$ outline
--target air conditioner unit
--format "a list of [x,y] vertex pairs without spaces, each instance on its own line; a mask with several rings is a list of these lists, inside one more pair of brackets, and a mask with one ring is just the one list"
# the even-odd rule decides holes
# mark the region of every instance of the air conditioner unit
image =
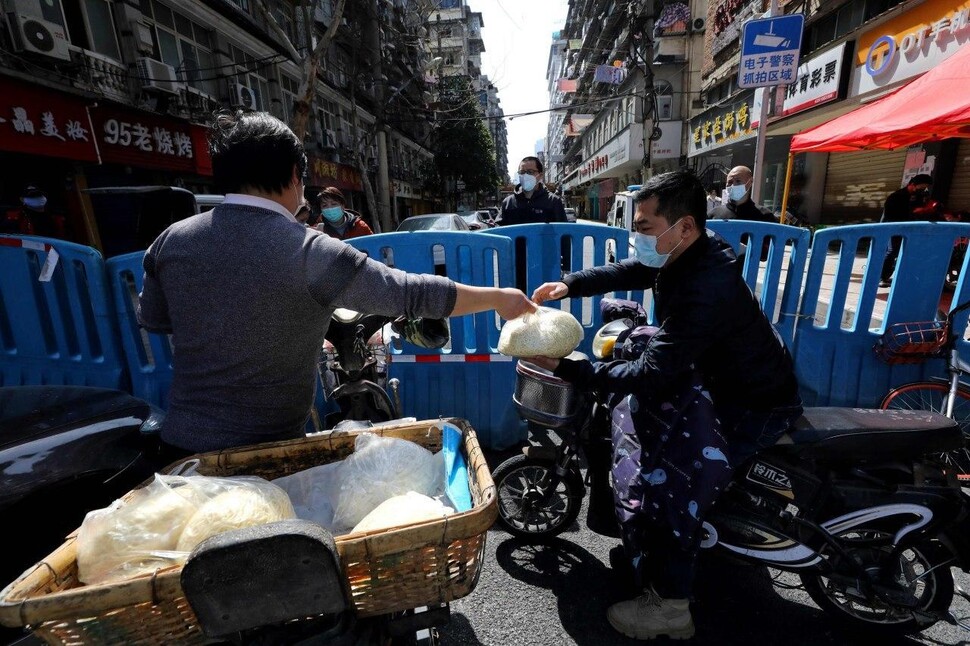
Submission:
[[692,20],[691,27],[691,33],[702,33],[706,28],[706,19],[702,17],[697,17]]
[[141,89],[160,91],[175,94],[183,87],[183,83],[180,82],[173,67],[163,62],[150,58],[145,57],[136,59],[136,73]]
[[252,88],[243,84],[235,83],[231,85],[230,102],[233,107],[238,107],[247,110],[254,110],[258,109],[256,95]]
[[130,25],[134,42],[139,53],[151,53],[154,49],[154,45],[151,28],[139,21],[132,21]]
[[41,55],[61,60],[70,60],[69,42],[64,29],[61,25],[28,15],[20,13],[8,14],[8,21],[12,33],[14,45],[18,51]]

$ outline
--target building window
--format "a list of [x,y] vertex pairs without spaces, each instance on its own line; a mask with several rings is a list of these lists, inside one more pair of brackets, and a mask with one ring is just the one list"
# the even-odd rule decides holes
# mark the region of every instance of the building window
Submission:
[[[269,63],[262,61],[257,62],[252,55],[233,44],[229,42],[229,53],[236,66],[235,72],[231,77],[230,84],[235,83],[248,87],[253,93],[254,101],[253,110],[267,110],[270,98],[267,79],[262,72]],[[231,94],[236,88],[230,88],[231,100],[236,98]]]
[[[57,10],[43,12],[45,18],[66,27],[71,43],[78,46],[119,61],[121,60],[117,35],[115,31],[112,4],[104,0],[82,0],[78,2],[63,2],[64,19],[56,21]],[[40,3],[42,7],[48,3]]]
[[214,68],[214,59],[211,52],[212,36],[211,32],[200,25],[156,0],[141,0],[141,10],[144,17],[152,21],[151,30],[153,42],[153,57],[173,67],[180,78],[192,87],[214,97],[219,95],[215,79],[227,71]]
[[299,81],[290,77],[285,74],[280,74],[280,83],[282,98],[282,109],[285,122],[291,123],[294,115],[294,104],[296,100],[299,89]]

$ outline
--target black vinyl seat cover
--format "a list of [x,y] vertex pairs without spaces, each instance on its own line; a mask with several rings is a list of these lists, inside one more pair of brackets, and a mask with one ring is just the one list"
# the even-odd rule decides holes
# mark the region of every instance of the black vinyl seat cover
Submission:
[[801,455],[835,459],[852,459],[882,457],[911,457],[961,448],[965,440],[958,424],[944,415],[927,411],[912,411],[830,407],[805,408],[802,418],[795,421],[788,433],[792,443],[777,445]]

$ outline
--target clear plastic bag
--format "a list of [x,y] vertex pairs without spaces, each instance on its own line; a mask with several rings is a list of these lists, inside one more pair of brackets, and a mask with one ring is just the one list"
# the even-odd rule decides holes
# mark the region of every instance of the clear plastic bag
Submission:
[[339,491],[334,504],[333,528],[336,533],[342,533],[350,530],[379,505],[391,497],[405,494],[410,491],[432,497],[444,494],[444,473],[443,456],[437,456],[418,444],[398,438],[383,437],[363,432],[356,440],[354,453],[342,461],[339,473]]
[[535,313],[528,313],[508,321],[503,325],[498,342],[498,351],[506,356],[521,357],[533,357],[540,356],[560,358],[565,357],[575,350],[582,341],[584,333],[582,326],[576,318],[567,312],[549,307],[539,307]]
[[297,517],[285,491],[265,479],[248,476],[229,478],[198,476],[170,476],[157,474],[152,482],[105,508],[88,512],[78,532],[77,551],[79,578],[85,584],[107,583],[153,572],[158,569],[184,563],[192,548],[207,537],[235,528]]

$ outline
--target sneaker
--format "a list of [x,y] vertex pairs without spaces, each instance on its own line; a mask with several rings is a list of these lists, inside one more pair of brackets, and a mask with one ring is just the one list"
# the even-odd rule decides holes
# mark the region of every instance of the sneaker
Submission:
[[690,639],[696,633],[687,599],[663,599],[652,590],[648,590],[645,594],[634,599],[613,604],[608,610],[608,621],[615,629],[628,637],[642,640],[653,639],[664,634],[671,639]]

